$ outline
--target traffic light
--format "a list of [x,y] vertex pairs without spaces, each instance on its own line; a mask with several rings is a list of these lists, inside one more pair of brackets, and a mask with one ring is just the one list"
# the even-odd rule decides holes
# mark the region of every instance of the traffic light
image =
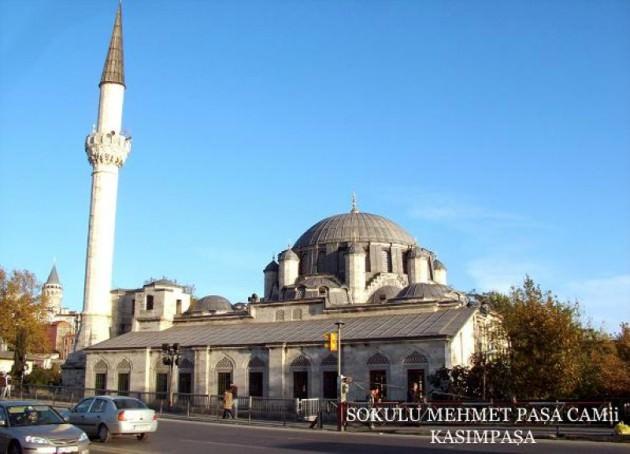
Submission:
[[331,352],[335,352],[338,351],[338,334],[335,332],[329,332],[331,333],[326,333],[324,334],[325,344],[325,348],[331,351]]

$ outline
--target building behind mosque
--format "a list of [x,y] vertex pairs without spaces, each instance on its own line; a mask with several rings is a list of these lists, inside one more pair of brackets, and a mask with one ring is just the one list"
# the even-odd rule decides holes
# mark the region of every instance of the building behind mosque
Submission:
[[336,330],[336,322],[342,321],[342,374],[354,378],[349,399],[364,399],[370,386],[378,386],[387,399],[404,400],[415,382],[427,393],[431,391],[427,378],[439,368],[469,364],[473,353],[487,349],[485,332],[492,316],[469,302],[465,294],[448,286],[447,271],[434,252],[419,245],[405,229],[388,218],[360,211],[354,199],[348,212],[327,217],[308,228],[295,243],[263,268],[264,295],[248,297],[248,304],[233,304],[220,295],[209,295],[193,301],[189,289],[169,279],[151,280],[138,289],[110,289],[117,177],[130,149],[130,139],[121,134],[122,101],[125,88],[122,41],[122,15],[119,7],[102,78],[98,128],[88,136],[85,147],[94,170],[87,259],[84,304],[77,352],[64,368],[64,381],[91,388],[166,393],[169,372],[162,362],[162,343],[178,344],[183,357],[172,378],[178,393],[219,394],[233,382],[243,395],[277,398],[337,397],[337,356],[324,348],[324,334]]

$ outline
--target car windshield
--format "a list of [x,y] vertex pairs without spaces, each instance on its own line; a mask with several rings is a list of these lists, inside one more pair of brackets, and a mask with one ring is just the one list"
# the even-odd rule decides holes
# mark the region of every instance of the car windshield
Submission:
[[117,409],[147,409],[146,405],[141,401],[134,399],[114,399],[113,401]]
[[62,424],[65,422],[56,411],[47,405],[18,405],[14,406],[10,406],[6,408],[8,415],[10,426],[29,426],[55,424]]

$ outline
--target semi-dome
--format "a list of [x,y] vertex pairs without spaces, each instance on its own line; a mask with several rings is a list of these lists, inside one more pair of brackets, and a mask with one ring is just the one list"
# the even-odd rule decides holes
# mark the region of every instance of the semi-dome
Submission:
[[221,296],[217,295],[210,295],[202,298],[196,301],[194,305],[191,309],[191,312],[229,312],[233,311],[233,307],[229,300]]
[[306,231],[295,243],[294,248],[299,249],[330,243],[351,242],[376,242],[400,244],[409,246],[415,244],[414,238],[400,226],[392,221],[378,215],[360,212],[354,210],[349,213],[339,214],[321,220]]

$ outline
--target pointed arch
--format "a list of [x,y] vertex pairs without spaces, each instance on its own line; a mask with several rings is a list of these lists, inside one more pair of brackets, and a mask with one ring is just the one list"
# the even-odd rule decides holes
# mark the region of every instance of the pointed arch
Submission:
[[182,360],[181,358],[179,365],[179,369],[192,369],[194,368],[194,364],[191,360],[187,358],[183,358]]
[[265,367],[265,363],[263,360],[256,356],[255,356],[250,359],[250,360],[248,364],[248,368],[263,368]]
[[118,364],[115,369],[119,372],[123,372],[122,373],[131,371],[132,366],[130,362],[127,358],[123,358]]
[[403,363],[403,364],[407,365],[408,364],[425,364],[429,362],[427,357],[423,354],[417,351],[413,351],[413,352],[408,355],[408,356],[404,358]]
[[321,361],[321,366],[336,366],[337,364],[337,357],[331,353]]
[[108,368],[108,364],[102,359],[101,359],[94,365],[94,369],[96,373],[107,373]]
[[290,367],[294,368],[305,367],[310,367],[311,364],[309,359],[308,359],[305,355],[301,354],[293,360],[290,365]]
[[382,354],[379,352],[377,352],[368,359],[367,362],[368,365],[388,365],[391,363],[390,362],[387,357]]
[[224,356],[220,361],[219,360],[215,366],[215,369],[226,370],[230,370],[230,371],[234,369],[234,365],[231,359],[230,359],[226,356]]

